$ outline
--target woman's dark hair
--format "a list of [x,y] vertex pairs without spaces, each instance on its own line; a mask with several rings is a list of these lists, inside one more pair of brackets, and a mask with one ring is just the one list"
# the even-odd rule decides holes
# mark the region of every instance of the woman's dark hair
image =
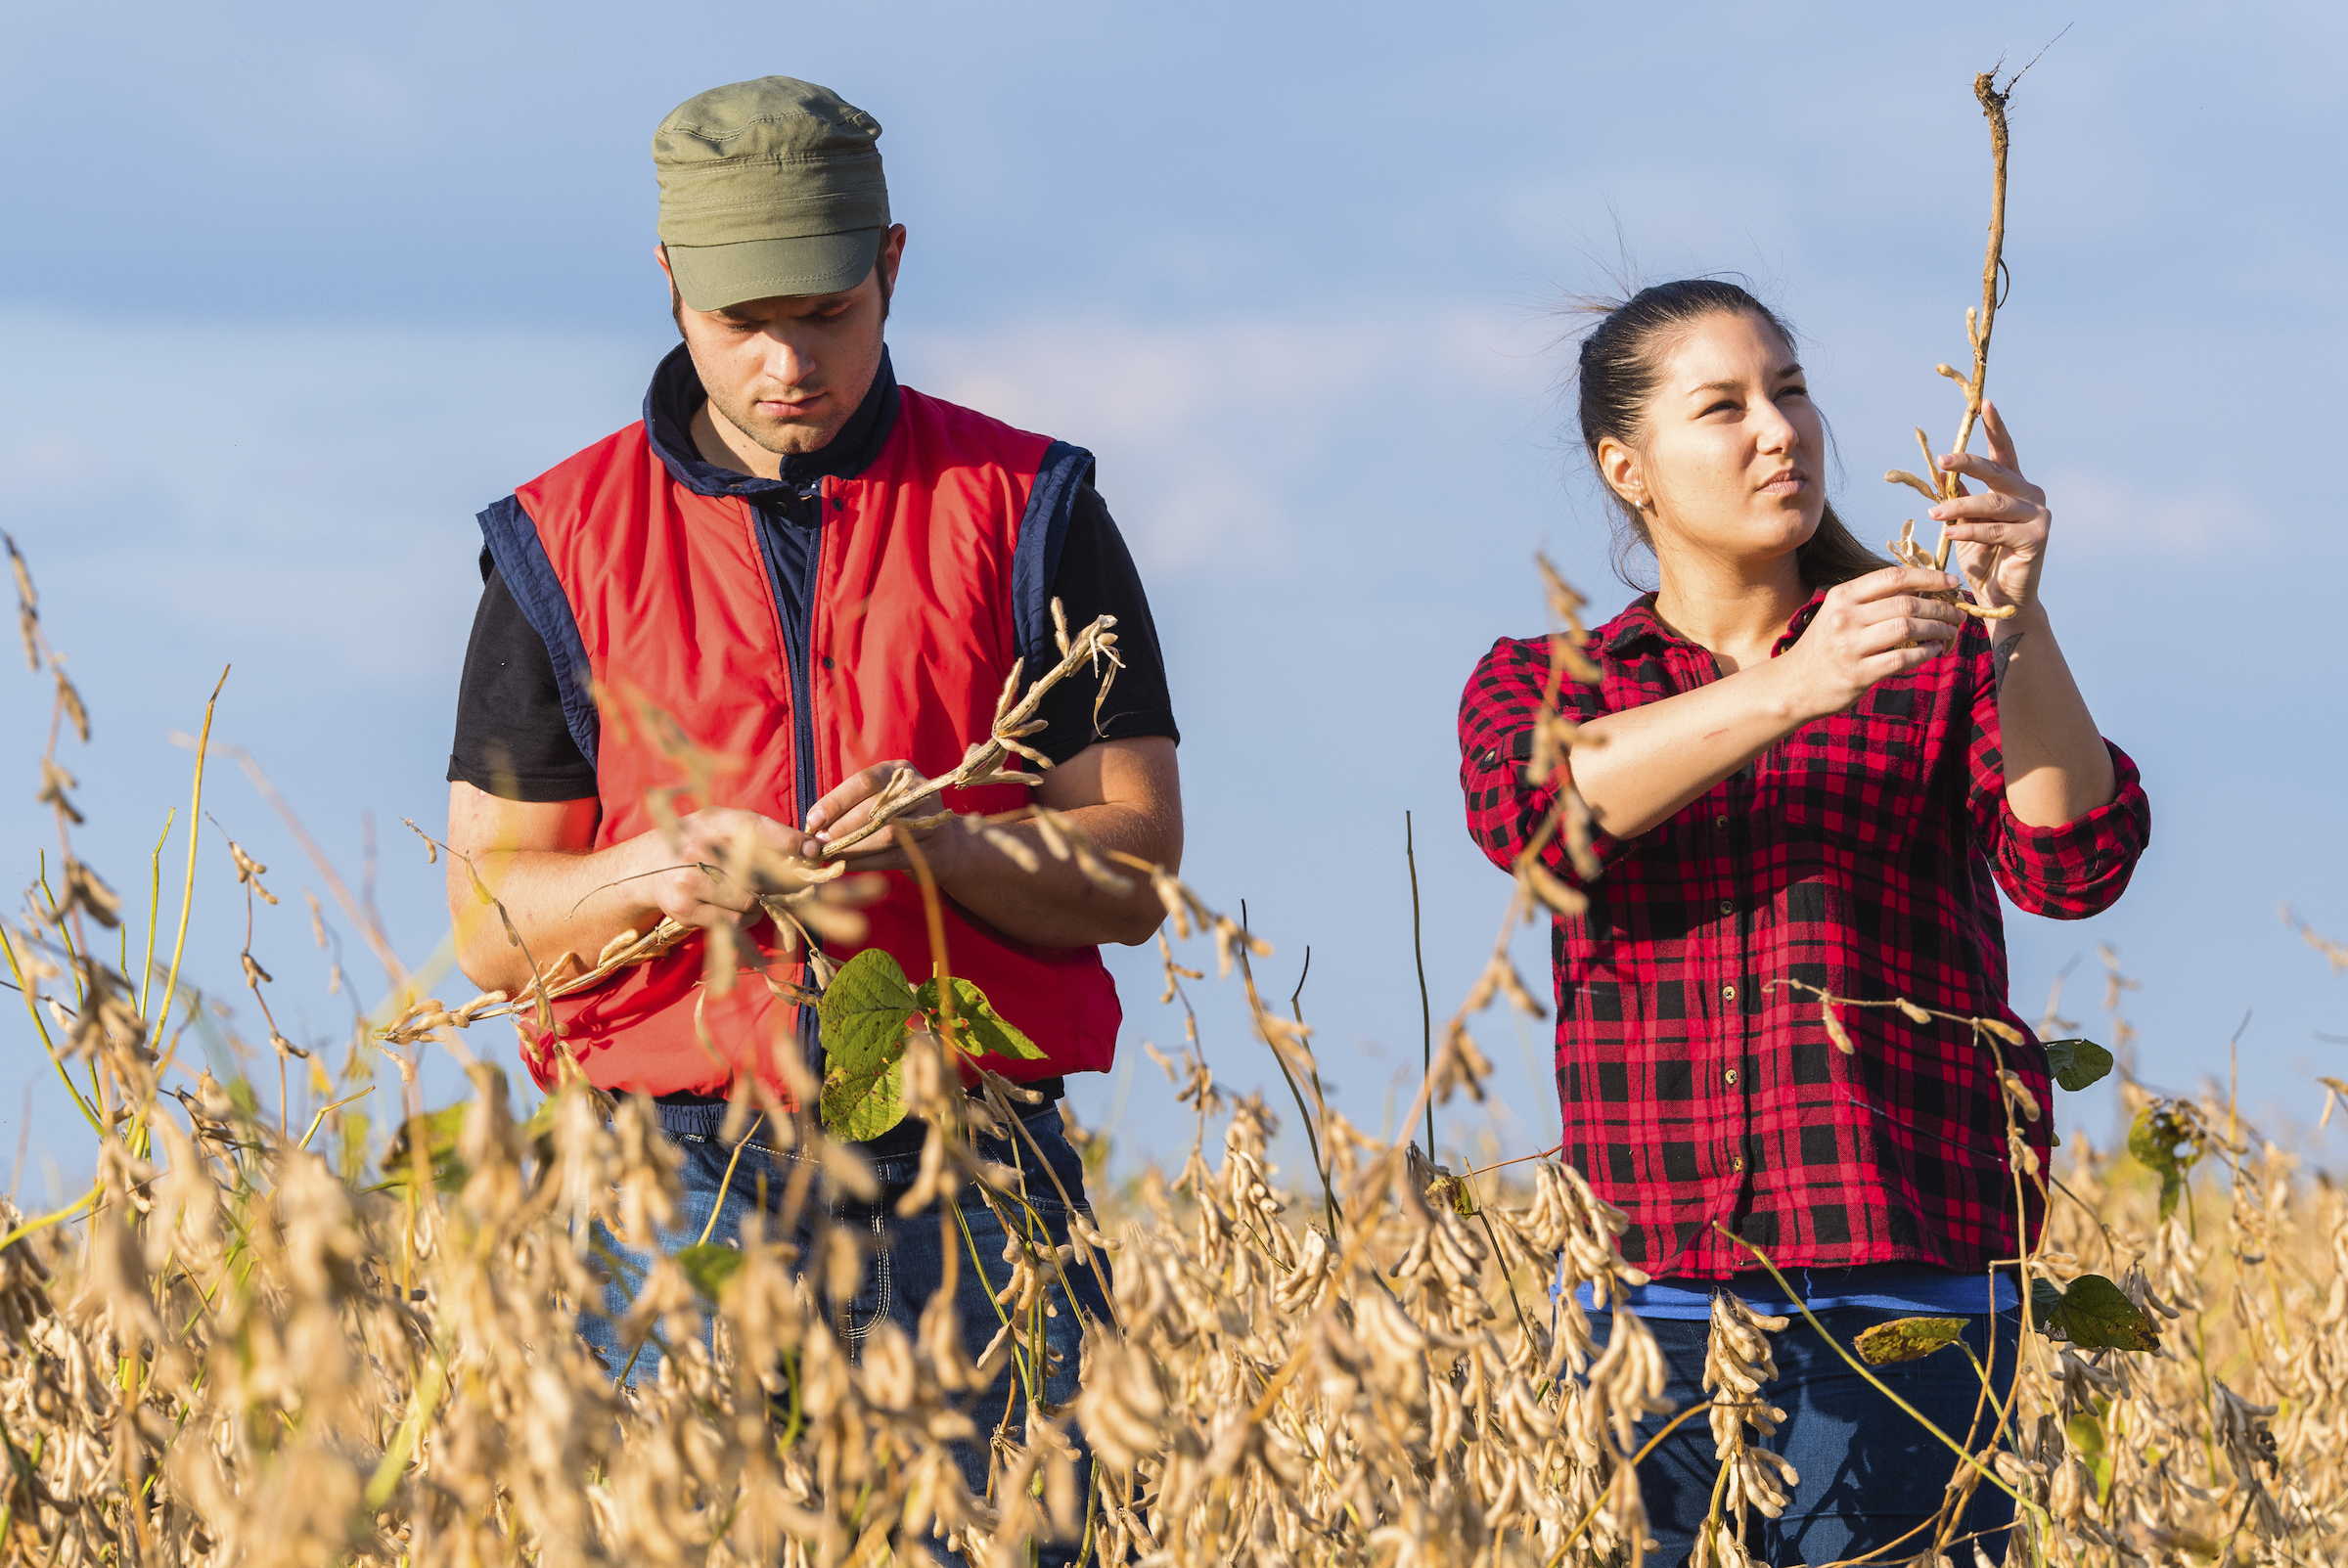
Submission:
[[[1767,324],[1790,350],[1796,339],[1787,324],[1741,286],[1724,280],[1695,277],[1643,288],[1626,300],[1595,303],[1582,307],[1602,318],[1580,342],[1578,368],[1580,426],[1587,452],[1595,468],[1602,439],[1609,436],[1636,448],[1662,370],[1662,360],[1676,338],[1699,320],[1718,314],[1747,313]],[[1891,564],[1860,544],[1828,504],[1813,536],[1795,552],[1804,582],[1815,590],[1831,586]],[[1641,587],[1631,570],[1635,550],[1654,548],[1643,516],[1604,482],[1600,480],[1617,515],[1613,554],[1615,570],[1630,587]]]

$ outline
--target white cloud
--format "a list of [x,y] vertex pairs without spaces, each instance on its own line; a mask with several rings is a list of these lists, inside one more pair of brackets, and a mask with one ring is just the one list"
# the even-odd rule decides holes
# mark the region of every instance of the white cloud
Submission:
[[2160,492],[2144,485],[2085,470],[2058,470],[2046,484],[2048,504],[2054,514],[2054,536],[2057,544],[2064,533],[2092,540],[2099,548],[2133,547],[2170,556],[2196,556],[2269,540],[2275,531],[2239,492],[2202,489]]
[[463,588],[477,540],[472,515],[517,483],[632,417],[650,359],[620,342],[528,335],[327,327],[138,326],[22,313],[0,315],[0,356],[18,370],[0,385],[0,524],[17,534],[43,580],[68,591],[102,592],[108,611],[178,645],[297,655],[283,667],[316,679],[438,680],[461,650],[472,600]]
[[[1462,313],[1430,321],[1379,314],[1306,325],[1230,319],[1162,326],[1105,320],[1021,322],[982,331],[910,334],[898,349],[900,372],[912,385],[1089,448],[1100,460],[1100,483],[1146,572],[1175,573],[1281,562],[1314,543],[1299,520],[1331,500],[1332,486],[1359,483],[1367,464],[1404,464],[1457,436],[1460,426],[1487,421],[1496,407],[1539,396],[1551,376],[1537,332],[1515,330],[1496,315]],[[1332,466],[1340,447],[1361,453],[1352,465]]]

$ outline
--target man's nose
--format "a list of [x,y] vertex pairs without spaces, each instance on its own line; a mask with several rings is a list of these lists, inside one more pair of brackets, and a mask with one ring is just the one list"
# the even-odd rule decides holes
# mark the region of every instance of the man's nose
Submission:
[[769,376],[787,385],[797,386],[812,367],[808,357],[787,333],[770,330],[765,336],[769,346],[765,358],[765,368]]

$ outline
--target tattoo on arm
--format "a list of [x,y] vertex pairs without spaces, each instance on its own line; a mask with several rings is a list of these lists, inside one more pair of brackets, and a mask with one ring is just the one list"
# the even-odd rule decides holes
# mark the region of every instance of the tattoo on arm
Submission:
[[2012,661],[2025,633],[2016,630],[1994,646],[1992,650],[1994,679],[1997,690],[2002,693]]

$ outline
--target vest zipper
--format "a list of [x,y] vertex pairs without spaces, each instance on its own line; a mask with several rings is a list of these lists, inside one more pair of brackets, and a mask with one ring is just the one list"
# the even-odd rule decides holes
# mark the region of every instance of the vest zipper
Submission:
[[[794,776],[799,827],[818,798],[813,713],[813,668],[815,656],[812,644],[816,601],[823,573],[828,480],[818,480],[813,498],[817,515],[812,533],[810,565],[801,614],[799,657],[789,670],[793,703]],[[790,662],[788,644],[784,654]]]
[[[813,630],[816,618],[816,602],[821,589],[831,479],[818,480],[813,498],[816,514],[810,549],[810,562],[800,613],[799,657],[792,661],[787,641],[785,655],[792,693],[795,794],[800,828],[819,797],[813,715]],[[814,1082],[821,1083],[825,1075],[825,1057],[817,1012],[813,1007],[802,1006],[797,1008],[797,1028],[803,1059]],[[821,938],[812,930],[803,933],[810,951],[822,949]],[[805,978],[812,985],[815,978],[811,963]]]

